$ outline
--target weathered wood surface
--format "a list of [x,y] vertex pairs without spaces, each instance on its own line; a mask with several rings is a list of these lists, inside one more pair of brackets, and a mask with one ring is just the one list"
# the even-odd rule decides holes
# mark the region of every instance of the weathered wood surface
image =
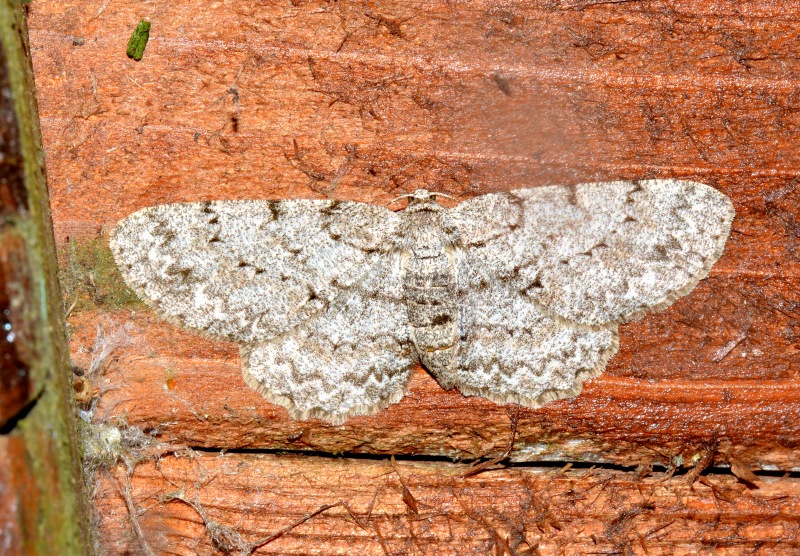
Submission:
[[[247,388],[242,379],[237,346],[206,341],[188,332],[170,330],[149,313],[125,311],[101,317],[90,311],[73,317],[73,346],[93,346],[98,320],[107,332],[123,336],[131,344],[118,348],[118,357],[94,386],[103,393],[95,414],[98,420],[118,421],[147,430],[165,442],[209,448],[271,448],[346,453],[425,454],[472,459],[503,452],[510,434],[509,408],[478,398],[466,399],[455,391],[443,391],[428,374],[419,369],[413,376],[407,397],[376,416],[355,418],[338,427],[316,420],[301,423],[290,419],[284,409],[265,403],[259,394]],[[798,425],[797,410],[800,405],[800,385],[778,380],[704,378],[679,375],[655,381],[613,372],[621,364],[619,355],[610,371],[588,384],[579,398],[552,403],[539,410],[521,410],[513,458],[519,460],[607,461],[624,464],[688,462],[712,446],[717,450],[717,461],[725,462],[728,453],[754,467],[785,468],[798,466],[798,449],[788,441]],[[73,361],[84,369],[90,367],[93,351],[75,353]],[[688,339],[684,348],[688,354],[692,349]],[[649,356],[658,356],[656,345]]]
[[[756,490],[750,490],[730,476],[710,475],[688,486],[684,477],[670,479],[659,473],[639,481],[633,474],[615,471],[518,468],[461,479],[465,465],[355,460],[248,454],[198,454],[166,457],[156,464],[140,465],[129,483],[132,508],[138,511],[137,524],[150,549],[159,554],[191,555],[212,553],[226,542],[231,554],[246,554],[246,547],[287,528],[322,507],[344,502],[308,520],[258,550],[258,554],[324,554],[539,555],[636,554],[681,556],[788,555],[800,552],[797,534],[800,521],[800,481],[767,477]],[[102,473],[96,496],[97,509],[105,518],[100,526],[109,554],[145,554],[141,537],[131,536],[129,509],[120,494],[128,483],[124,468]],[[194,506],[174,500],[177,495]]]
[[[349,4],[252,5],[214,4],[201,11],[179,2],[157,7],[121,2],[108,11],[101,2],[33,3],[31,25],[58,240],[78,242],[142,206],[173,201],[327,195],[379,203],[420,184],[463,197],[488,190],[616,177],[677,176],[710,182],[733,198],[738,214],[726,252],[708,280],[666,312],[622,328],[621,348],[603,377],[589,383],[582,397],[522,414],[518,456],[636,462],[651,456],[665,461],[688,446],[720,442],[754,465],[794,466],[800,435],[798,268],[795,182],[800,151],[792,146],[797,130],[792,99],[800,78],[789,42],[768,38],[793,33],[792,14],[800,15],[797,3],[753,5],[744,13],[733,3],[631,3],[580,8],[554,3],[545,5]],[[152,347],[123,349],[125,364],[109,369],[107,379],[122,387],[103,396],[104,417],[125,415],[129,422],[159,431],[172,441],[216,447],[284,447],[297,428],[313,427],[314,448],[475,456],[503,445],[509,427],[505,408],[443,392],[428,378],[418,374],[410,396],[391,411],[335,429],[316,423],[300,426],[250,392],[238,375],[238,358],[233,347],[201,341],[137,310],[134,325]],[[152,19],[151,40],[140,64],[119,55],[140,16]],[[100,313],[74,317],[73,350],[90,347]],[[167,369],[175,379],[176,391],[162,391]]]
[[[690,465],[710,452],[716,465],[734,460],[753,468],[800,469],[800,303],[798,98],[800,67],[796,53],[800,2],[624,2],[552,1],[533,3],[360,2],[210,3],[153,3],[58,0],[31,4],[32,47],[50,179],[56,237],[62,252],[74,363],[85,370],[97,365],[100,346],[93,350],[98,325],[120,345],[87,382],[96,421],[134,425],[166,443],[209,448],[281,449],[470,458],[501,453],[510,435],[508,408],[440,389],[422,370],[416,372],[405,400],[375,416],[332,427],[318,421],[297,423],[245,386],[235,345],[208,341],[160,321],[123,290],[103,248],[105,235],[120,218],[145,205],[207,199],[325,197],[383,203],[420,185],[462,198],[485,192],[546,184],[674,176],[709,183],[732,198],[738,215],[724,254],[707,281],[666,311],[621,328],[621,348],[604,375],[587,383],[580,397],[521,412],[512,459]],[[167,509],[194,521],[190,533],[185,522],[165,521],[166,538],[204,538],[198,518],[189,508],[172,502]],[[141,63],[124,56],[128,37],[141,17],[152,21],[150,40]],[[790,554],[795,545],[751,545],[733,536],[703,546],[730,546],[730,555],[763,546]],[[255,480],[248,455],[230,454],[244,481]],[[103,529],[112,546],[123,534],[122,523],[108,519]],[[251,520],[245,505],[229,514],[231,525]],[[771,516],[746,513],[754,527],[770,527]],[[319,464],[312,458],[291,460],[301,474]],[[225,495],[215,480],[204,487],[217,504]],[[289,495],[262,513],[290,512]],[[518,474],[503,477],[510,488],[523,488]],[[254,537],[274,529],[267,522],[252,529]],[[680,518],[687,531],[697,531],[687,514]],[[141,493],[154,476],[142,474]],[[797,489],[793,478],[779,488]]]
[[25,22],[21,7],[16,2],[1,0],[0,5],[0,552],[5,556],[57,554],[74,555],[86,554],[88,549],[88,513],[83,502],[81,472],[71,399],[72,380],[67,360],[67,347],[57,281],[57,265],[48,202]]

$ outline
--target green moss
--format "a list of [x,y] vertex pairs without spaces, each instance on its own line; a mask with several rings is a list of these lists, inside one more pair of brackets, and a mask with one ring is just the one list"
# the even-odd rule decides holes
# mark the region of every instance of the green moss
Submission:
[[72,312],[103,308],[117,309],[143,305],[134,292],[127,287],[116,265],[106,237],[97,237],[86,240],[70,241],[61,254],[59,275],[64,303]]
[[142,59],[145,48],[149,38],[149,33],[151,26],[150,22],[145,20],[141,20],[133,32],[129,40],[126,53],[128,57],[138,61]]

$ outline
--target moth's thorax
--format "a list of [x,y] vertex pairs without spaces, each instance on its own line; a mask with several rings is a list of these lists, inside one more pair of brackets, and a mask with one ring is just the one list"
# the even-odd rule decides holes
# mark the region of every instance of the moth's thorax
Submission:
[[446,239],[441,220],[440,210],[432,210],[424,209],[414,211],[406,214],[406,233],[407,249],[412,252],[415,257],[423,258],[436,257],[445,249]]
[[442,222],[443,208],[432,198],[418,198],[419,189],[405,211],[406,225],[406,248],[403,258],[403,280],[407,310],[413,338],[420,359],[425,366],[445,388],[452,387],[457,363],[458,324],[458,310],[456,296],[456,272],[452,244]]

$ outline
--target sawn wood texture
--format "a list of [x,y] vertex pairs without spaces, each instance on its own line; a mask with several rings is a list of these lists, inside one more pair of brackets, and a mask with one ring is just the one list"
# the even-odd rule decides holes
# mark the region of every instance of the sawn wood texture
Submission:
[[[667,1],[417,2],[166,2],[36,1],[30,7],[31,38],[57,242],[64,248],[106,235],[119,219],[146,205],[207,199],[330,198],[382,203],[420,186],[464,199],[481,193],[555,183],[670,177],[706,182],[731,197],[737,213],[725,252],[708,279],[666,311],[621,327],[620,352],[579,397],[520,412],[512,460],[691,466],[709,456],[714,464],[787,471],[800,468],[800,218],[798,133],[800,126],[800,2]],[[94,385],[94,421],[138,427],[168,446],[244,450],[224,456],[233,480],[256,481],[258,465],[281,465],[271,482],[303,496],[284,464],[306,477],[339,473],[340,461],[297,456],[290,460],[250,452],[281,450],[466,459],[500,455],[508,443],[514,409],[444,391],[421,369],[414,374],[407,397],[386,411],[334,427],[319,421],[297,422],[244,385],[236,346],[202,339],[162,321],[142,306],[111,307],[100,304],[70,313],[73,362],[88,369],[98,325],[106,334],[123,329],[128,340],[114,351]],[[674,516],[686,540],[671,539],[673,553],[656,543],[630,544],[635,554],[687,554],[727,545],[725,554],[792,554],[764,510],[739,514],[704,486],[693,493],[719,521],[742,519],[764,528],[769,545],[718,532],[703,538],[689,513]],[[317,531],[307,553],[334,553],[335,531],[367,536],[376,554],[423,554],[410,524],[403,540],[374,545],[375,531],[364,533],[338,507],[303,525]],[[175,540],[175,554],[209,546],[199,516],[183,503],[172,502],[155,511],[177,515],[152,534]],[[201,504],[219,504],[229,526],[251,522],[251,492],[214,480],[205,485]],[[504,523],[531,523],[519,500],[501,489],[525,489],[527,471],[487,473],[486,492],[496,492],[496,508],[515,508]],[[409,470],[450,505],[478,494],[456,495],[437,473],[451,473],[451,464],[437,460]],[[136,505],[172,488],[147,462],[134,472],[132,494]],[[151,20],[150,40],[140,63],[125,57],[126,41],[141,18]],[[379,463],[353,462],[350,480],[367,505]],[[131,532],[122,515],[102,512],[101,529],[110,547]],[[99,473],[98,507],[126,511],[106,472]],[[316,509],[315,503],[292,509],[288,493],[258,515],[298,515]],[[590,554],[544,543],[540,551],[515,545],[518,554]],[[654,482],[623,473],[631,491],[646,499]],[[164,473],[188,477],[190,463],[169,457]],[[266,535],[290,519],[253,524],[251,538]],[[794,501],[798,478],[787,478],[773,487]],[[481,518],[465,518],[487,539],[495,529]],[[333,487],[325,503],[347,497]],[[555,539],[571,530],[543,527]],[[509,552],[497,537],[490,550]],[[570,478],[589,490],[592,479]]]

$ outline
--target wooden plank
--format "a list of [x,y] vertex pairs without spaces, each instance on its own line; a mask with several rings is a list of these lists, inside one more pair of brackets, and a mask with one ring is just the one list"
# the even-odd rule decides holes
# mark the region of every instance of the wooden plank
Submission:
[[[740,14],[729,5],[643,3],[575,9],[574,5],[498,7],[481,3],[456,8],[443,3],[333,7],[314,3],[196,11],[179,3],[147,12],[125,1],[109,14],[100,2],[34,4],[32,15],[46,144],[50,154],[55,225],[69,267],[71,249],[102,248],[102,235],[120,218],[142,206],[182,200],[314,196],[381,202],[422,184],[463,197],[496,189],[616,177],[675,176],[708,181],[733,198],[738,214],[726,252],[708,280],[666,312],[623,327],[620,350],[603,377],[589,383],[583,396],[522,414],[516,459],[565,458],[634,464],[651,459],[662,462],[713,445],[753,466],[794,468],[797,446],[799,320],[794,297],[798,289],[796,161],[790,105],[795,85],[788,47],[776,38],[768,56],[742,64],[741,54],[762,48],[755,37],[789,30],[766,4]],[[313,430],[311,449],[475,457],[504,448],[509,425],[506,408],[442,391],[422,373],[415,377],[409,397],[390,411],[334,429],[321,423],[295,424],[243,385],[234,346],[209,343],[163,323],[138,308],[109,318],[118,323],[131,319],[137,341],[117,354],[126,362],[108,370],[100,408],[104,419],[125,419],[175,442],[210,447],[296,448],[294,430]],[[105,316],[120,278],[105,271],[108,291],[73,312],[73,355],[90,354],[96,326]],[[152,20],[151,42],[140,64],[119,55],[131,32],[127,21]],[[718,34],[698,32],[710,25],[749,43],[743,46]],[[167,373],[176,391],[163,391]],[[82,294],[73,290],[66,302],[71,305]],[[96,279],[90,268],[83,281]]]
[[[471,459],[500,453],[505,449],[510,431],[510,409],[479,398],[465,398],[455,391],[446,392],[421,368],[414,375],[405,399],[376,416],[353,418],[337,428],[319,420],[294,422],[284,409],[266,403],[243,383],[236,345],[206,341],[184,331],[176,331],[151,315],[125,311],[113,315],[79,314],[73,321],[74,362],[87,369],[91,364],[96,322],[102,321],[106,334],[123,335],[129,344],[120,348],[119,359],[109,364],[94,387],[103,394],[95,411],[97,420],[125,423],[151,432],[164,442],[211,448],[259,448],[321,451],[339,453],[426,454]],[[694,350],[694,343],[702,345],[704,337],[676,342],[667,353],[656,337],[633,338],[626,343],[624,334],[621,352],[604,375],[587,383],[582,394],[575,399],[552,403],[539,410],[521,409],[512,459],[521,460],[603,461],[624,464],[691,462],[708,447],[716,447],[715,461],[725,463],[729,454],[755,467],[788,469],[796,467],[800,454],[793,442],[800,419],[800,386],[785,378],[780,356],[754,354],[740,343],[719,362],[713,360],[728,349],[722,340]],[[677,325],[670,323],[652,326],[658,331]],[[702,295],[697,304],[712,302]]]
[[[659,473],[643,480],[630,472],[591,469],[571,470],[528,468],[487,472],[471,478],[460,478],[468,466],[428,462],[401,462],[252,454],[193,453],[139,465],[129,481],[124,467],[100,475],[96,499],[97,509],[104,517],[101,528],[106,554],[147,553],[142,541],[155,553],[182,555],[209,554],[223,545],[233,554],[247,554],[246,547],[289,527],[321,508],[334,506],[258,549],[254,554],[362,554],[366,555],[407,554],[527,554],[544,556],[565,554],[730,555],[790,555],[800,550],[796,532],[800,521],[800,481],[795,478],[762,478],[759,489],[748,489],[730,476],[706,475],[690,486],[684,477],[670,478]],[[131,521],[129,508],[137,513],[135,527]],[[178,495],[194,506],[174,500]],[[129,493],[130,507],[122,497]]]
[[[689,3],[678,9],[650,2],[626,8],[599,7],[583,11],[541,7],[497,9],[483,3],[455,8],[443,4],[379,5],[342,13],[310,3],[294,8],[215,9],[202,14],[176,6],[151,14],[156,24],[147,57],[140,65],[112,55],[129,35],[125,22],[137,20],[133,3],[96,19],[88,17],[102,6],[100,1],[39,8],[44,21],[35,37],[44,48],[35,62],[57,94],[43,94],[45,130],[59,187],[52,198],[62,224],[108,225],[145,204],[194,199],[305,196],[335,184],[335,197],[384,201],[413,183],[431,182],[450,193],[466,195],[502,187],[667,174],[702,179],[740,195],[769,175],[796,175],[796,152],[791,147],[797,126],[791,109],[793,55],[786,44],[750,68],[738,62],[744,52],[762,49],[761,38],[791,35],[791,19],[776,17],[769,27],[762,14],[708,13]],[[382,11],[416,13],[395,36],[368,15]],[[108,206],[96,200],[98,190],[118,200]],[[761,34],[738,46],[749,25]],[[495,79],[508,80],[511,96],[504,94]],[[88,38],[81,47],[71,44],[78,35]],[[728,38],[701,30],[714,26]],[[126,182],[134,167],[137,186]],[[615,17],[613,32],[603,22]],[[681,47],[690,36],[693,48]],[[184,187],[189,173],[194,187]]]
[[41,155],[41,146],[24,16],[18,3],[3,0],[0,4],[0,551],[5,555],[88,554],[88,513],[84,504],[73,409],[71,403],[71,373],[67,364],[67,349],[57,281],[57,264]]
[[[103,543],[110,553],[141,550],[142,538],[158,553],[210,553],[208,526],[193,507],[157,496],[184,489],[214,523],[227,524],[250,543],[326,504],[344,500],[361,517],[381,484],[374,518],[361,526],[338,505],[263,548],[258,553],[513,553],[546,554],[793,554],[798,478],[766,479],[759,490],[744,490],[732,476],[707,476],[693,486],[612,470],[566,472],[528,467],[457,480],[463,466],[437,461],[399,464],[422,518],[416,518],[397,478],[385,460],[327,460],[312,453],[402,454],[425,459],[494,457],[505,451],[511,431],[510,408],[440,389],[422,369],[414,373],[406,399],[374,417],[352,419],[338,428],[319,421],[297,422],[245,386],[235,345],[208,341],[164,323],[129,295],[109,259],[106,234],[119,219],[146,205],[208,199],[328,197],[380,204],[422,185],[463,199],[489,191],[592,180],[673,177],[707,182],[731,197],[737,212],[730,241],[710,277],[667,311],[621,327],[621,347],[604,375],[588,382],[580,397],[521,412],[511,460],[595,461],[603,464],[684,466],[732,464],[741,475],[748,469],[799,469],[800,362],[798,149],[797,2],[592,2],[580,0],[537,2],[367,2],[209,3],[200,8],[181,0],[165,3],[36,0],[31,7],[32,47],[50,175],[53,213],[70,321],[72,361],[83,370],[84,405],[98,423],[126,427],[159,439],[166,451],[182,448],[306,451],[307,457],[242,453],[186,459],[170,456],[134,467],[131,508],[118,496],[126,481],[121,469],[99,470],[96,499]],[[124,56],[129,36],[142,17],[152,21],[150,40],[141,63]],[[131,530],[130,509],[149,508],[139,517],[140,533]],[[138,448],[130,446],[119,455],[135,462]]]

